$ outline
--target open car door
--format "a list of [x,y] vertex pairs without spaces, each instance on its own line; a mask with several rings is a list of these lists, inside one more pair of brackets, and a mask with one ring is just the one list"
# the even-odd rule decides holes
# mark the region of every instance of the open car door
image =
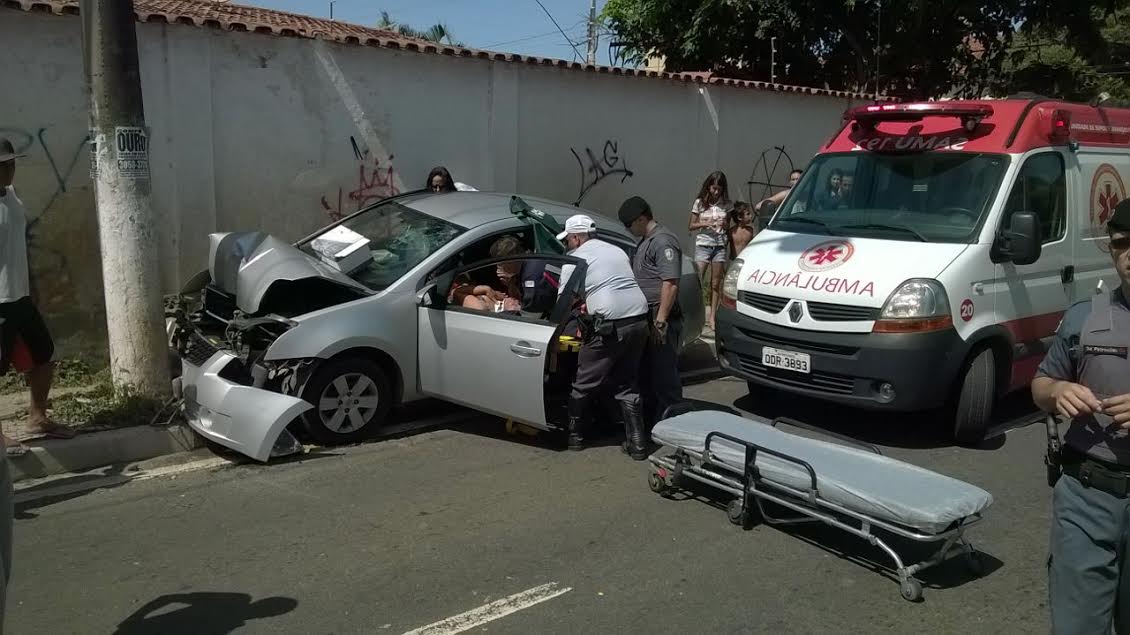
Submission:
[[[584,280],[585,263],[580,259],[564,256],[538,254],[488,260],[468,266],[420,291],[418,312],[418,372],[421,391],[429,395],[503,417],[508,417],[540,429],[548,430],[545,404],[544,383],[548,360],[564,323],[569,316],[578,285]],[[453,293],[469,286],[497,283],[496,266],[516,264],[537,269],[551,277],[565,265],[574,265],[576,269],[557,298],[550,296],[543,306],[525,306],[522,311],[496,312],[491,308],[465,308]]]

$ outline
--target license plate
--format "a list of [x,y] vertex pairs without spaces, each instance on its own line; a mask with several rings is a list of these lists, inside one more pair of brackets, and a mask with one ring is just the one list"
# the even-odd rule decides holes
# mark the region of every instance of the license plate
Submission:
[[782,369],[806,374],[810,373],[810,355],[808,354],[772,348],[768,347],[764,347],[762,353],[762,363],[764,367]]

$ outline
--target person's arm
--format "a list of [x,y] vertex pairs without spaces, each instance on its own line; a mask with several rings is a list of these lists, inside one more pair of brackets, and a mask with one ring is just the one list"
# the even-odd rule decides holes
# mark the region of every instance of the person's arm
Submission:
[[704,210],[704,208],[699,200],[696,200],[692,206],[688,228],[689,232],[708,227],[710,223],[701,221],[701,215]]
[[656,253],[656,267],[661,278],[660,299],[655,320],[665,324],[678,299],[678,285],[681,278],[682,257],[680,248],[675,240],[669,240],[660,253]]
[[1088,312],[1089,304],[1073,306],[1064,317],[1056,334],[1051,347],[1038,369],[1031,386],[1033,400],[1040,409],[1049,413],[1056,413],[1069,418],[1102,411],[1102,404],[1088,388],[1074,381],[1078,374],[1071,353],[1072,339],[1077,336]]

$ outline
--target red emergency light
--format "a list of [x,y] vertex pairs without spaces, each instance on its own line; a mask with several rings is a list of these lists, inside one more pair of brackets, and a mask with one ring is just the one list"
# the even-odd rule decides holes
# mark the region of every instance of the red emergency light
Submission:
[[1069,112],[1065,110],[1056,110],[1053,114],[1051,127],[1051,131],[1049,137],[1052,143],[1070,143],[1071,116]]
[[850,109],[844,113],[844,121],[851,121],[868,128],[873,128],[877,123],[887,121],[919,121],[927,117],[960,117],[966,129],[972,131],[981,120],[992,115],[994,111],[991,105],[947,102],[929,102],[924,103],[867,105]]

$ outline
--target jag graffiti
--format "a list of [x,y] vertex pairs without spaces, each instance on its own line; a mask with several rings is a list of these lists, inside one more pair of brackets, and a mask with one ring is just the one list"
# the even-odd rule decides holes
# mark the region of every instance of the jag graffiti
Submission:
[[580,186],[577,198],[573,205],[579,205],[593,188],[602,181],[610,177],[620,176],[620,183],[635,175],[628,167],[624,158],[619,155],[618,148],[618,142],[614,140],[606,140],[600,153],[595,153],[589,146],[583,149],[584,159],[576,148],[569,149],[577,162],[580,173]]
[[368,148],[361,148],[355,138],[351,136],[350,143],[357,165],[358,175],[356,188],[346,192],[344,187],[339,187],[335,198],[323,196],[321,200],[322,208],[332,221],[337,221],[369,204],[400,194],[400,190],[395,182],[393,162],[394,156],[390,154],[383,166],[379,157],[372,156]]

